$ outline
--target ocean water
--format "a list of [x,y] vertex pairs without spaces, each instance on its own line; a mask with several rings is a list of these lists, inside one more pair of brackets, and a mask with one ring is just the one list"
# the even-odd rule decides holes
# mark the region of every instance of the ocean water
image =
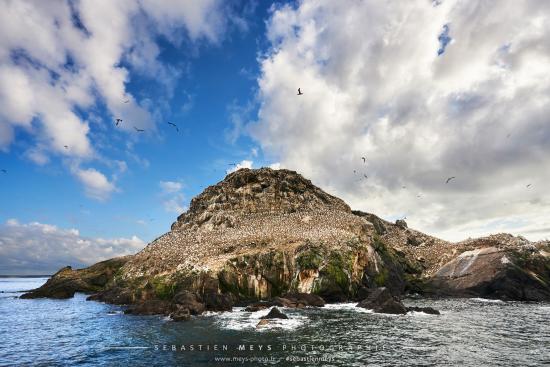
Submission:
[[469,366],[537,366],[550,364],[550,304],[493,301],[481,299],[405,300],[406,305],[432,306],[443,313],[439,316],[414,313],[403,316],[378,315],[350,304],[335,304],[319,309],[311,308],[300,310],[282,309],[290,319],[276,321],[267,328],[256,329],[259,318],[268,311],[249,313],[238,307],[232,313],[210,313],[179,324],[158,316],[124,316],[122,307],[87,301],[81,293],[68,300],[23,300],[16,298],[22,291],[40,286],[47,278],[0,278],[0,366],[106,366],[211,365],[344,366],[437,366],[446,365]]

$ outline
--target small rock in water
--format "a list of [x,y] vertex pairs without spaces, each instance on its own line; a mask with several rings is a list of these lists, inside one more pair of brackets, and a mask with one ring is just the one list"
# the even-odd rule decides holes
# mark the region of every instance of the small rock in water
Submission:
[[256,326],[256,328],[258,328],[266,326],[271,323],[270,322],[268,319],[262,319]]
[[190,318],[190,313],[189,309],[182,307],[178,307],[178,309],[171,314],[170,313],[170,318],[174,321],[188,321]]
[[283,319],[288,319],[288,316],[282,313],[277,307],[273,307],[267,315],[261,317],[261,319],[276,319],[274,318]]
[[368,309],[372,309],[375,313],[398,314],[406,314],[407,310],[405,306],[399,301],[393,297],[388,289],[384,287],[381,287],[376,289],[365,299],[359,303],[358,303],[356,307],[360,307]]

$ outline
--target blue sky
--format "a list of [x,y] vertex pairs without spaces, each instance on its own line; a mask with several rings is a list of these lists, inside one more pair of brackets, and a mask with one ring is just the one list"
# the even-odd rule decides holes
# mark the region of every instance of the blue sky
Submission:
[[[355,209],[373,212],[390,221],[406,216],[409,226],[452,241],[504,231],[536,240],[550,237],[550,195],[546,189],[550,176],[550,120],[550,47],[550,3],[506,0],[497,9],[480,0],[469,1],[347,2],[329,0],[271,1],[93,0],[41,2],[0,0],[0,170],[0,223],[0,273],[50,272],[64,265],[82,266],[113,256],[134,253],[168,229],[193,196],[224,178],[232,163],[245,167],[273,166],[296,170],[330,193],[341,197]],[[305,94],[296,97],[298,86]],[[115,127],[116,117],[124,121]]]
[[[168,42],[162,35],[156,38],[160,50],[159,63],[176,68],[181,75],[172,81],[171,91],[153,76],[134,73],[130,64],[122,63],[129,71],[130,77],[125,90],[137,99],[148,99],[152,106],[159,106],[160,112],[154,117],[157,131],[139,138],[135,132],[120,133],[114,125],[111,113],[100,103],[93,106],[93,114],[100,120],[101,128],[91,125],[90,135],[97,134],[105,146],[101,153],[126,162],[128,168],[116,181],[118,190],[102,201],[87,196],[80,182],[66,170],[61,157],[52,157],[47,165],[40,166],[24,157],[25,151],[34,144],[35,136],[17,129],[15,140],[9,151],[0,153],[0,166],[9,172],[2,176],[0,218],[1,223],[13,218],[23,222],[37,221],[54,224],[63,228],[78,228],[83,236],[126,237],[135,235],[147,242],[166,231],[177,216],[176,212],[164,210],[163,201],[168,199],[159,186],[160,181],[180,182],[184,199],[179,201],[182,206],[207,186],[223,179],[230,163],[252,158],[252,149],[258,146],[245,135],[234,141],[231,137],[233,112],[245,109],[254,99],[257,88],[255,78],[258,74],[258,55],[266,41],[262,40],[270,4],[261,2],[246,14],[246,31],[230,25],[218,45],[203,41],[196,43],[184,39],[179,45]],[[130,138],[134,146],[133,153],[148,164],[133,160],[124,151],[124,145]],[[100,162],[90,162],[85,167],[113,171]],[[178,124],[179,134],[167,121]],[[133,123],[122,116],[124,125]],[[88,116],[87,111],[81,111],[82,116]]]

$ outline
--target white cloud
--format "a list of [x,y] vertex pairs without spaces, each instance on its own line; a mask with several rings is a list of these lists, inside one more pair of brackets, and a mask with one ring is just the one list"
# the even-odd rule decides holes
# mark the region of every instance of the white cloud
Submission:
[[177,192],[181,190],[183,186],[181,182],[171,181],[160,181],[159,185],[164,193],[172,193]]
[[52,154],[77,161],[97,159],[99,145],[92,141],[91,124],[77,111],[89,111],[98,106],[105,106],[110,115],[124,120],[117,130],[132,132],[134,126],[155,131],[154,112],[146,100],[140,101],[126,89],[132,73],[152,78],[164,84],[173,84],[179,75],[177,70],[159,61],[160,48],[157,44],[158,35],[163,35],[177,46],[185,38],[193,42],[220,43],[230,20],[231,9],[220,0],[192,1],[160,0],[130,0],[126,1],[86,0],[75,2],[58,1],[51,3],[21,0],[3,2],[0,14],[0,151],[8,151],[17,135],[14,130],[24,130],[34,138],[35,147],[30,147],[24,156],[40,165],[46,164]]
[[[267,26],[267,35],[272,47],[261,62],[261,75],[258,81],[260,106],[257,123],[250,127],[263,152],[286,167],[298,170],[319,185],[344,198],[355,208],[371,211],[391,220],[406,214],[410,226],[451,239],[462,239],[470,235],[505,230],[517,233],[527,230],[532,238],[548,235],[550,207],[550,195],[546,189],[550,176],[550,122],[550,42],[550,2],[502,0],[497,7],[483,1],[445,1],[436,6],[425,0],[401,2],[347,2],[303,0],[295,6],[285,5],[274,8]],[[450,40],[440,56],[437,52],[444,46],[439,38],[446,24]],[[456,176],[455,181],[445,184],[446,177]],[[299,86],[305,95],[295,95]]]
[[74,267],[83,267],[113,257],[133,254],[141,250],[146,244],[136,236],[129,238],[90,238],[81,236],[77,229],[63,229],[52,225],[35,222],[22,224],[12,218],[0,226],[0,274],[36,274],[53,273],[63,266],[70,265]]
[[90,197],[102,201],[106,200],[116,189],[116,187],[113,182],[110,182],[105,175],[93,168],[86,169],[82,169],[78,168],[80,169],[76,169],[74,173],[79,180],[84,184],[86,193]]
[[159,185],[161,190],[162,203],[165,211],[179,215],[187,210],[186,206],[184,205],[185,197],[181,191],[183,188],[183,184],[178,181],[160,181]]
[[253,164],[253,161],[249,160],[242,160],[241,162],[235,165],[231,168],[227,170],[226,169],[226,174],[228,174],[236,171],[243,168],[252,168]]
[[166,211],[170,213],[177,214],[177,215],[181,214],[187,210],[187,207],[184,205],[185,197],[182,193],[178,193],[168,198],[163,200],[163,206],[165,210]]

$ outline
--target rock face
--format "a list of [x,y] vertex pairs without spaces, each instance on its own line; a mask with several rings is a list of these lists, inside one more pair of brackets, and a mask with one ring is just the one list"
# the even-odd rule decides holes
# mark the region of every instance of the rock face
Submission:
[[[326,302],[360,300],[372,294],[375,289],[385,287],[384,294],[394,297],[407,292],[435,295],[485,296],[512,299],[550,299],[550,250],[548,242],[530,243],[517,237],[501,235],[458,243],[449,243],[408,228],[405,222],[389,223],[372,214],[352,210],[341,200],[321,190],[295,171],[264,169],[243,169],[236,171],[192,200],[188,211],[179,216],[171,231],[159,237],[140,252],[123,260],[115,259],[80,270],[62,269],[44,286],[30,293],[26,297],[71,297],[76,292],[97,292],[88,299],[128,305],[131,313],[160,313],[182,319],[210,310],[229,311],[236,304],[247,304],[268,299],[269,306],[290,307],[322,306]],[[391,304],[392,311],[402,312],[400,305]],[[265,304],[256,304],[257,310]]]
[[515,246],[511,248],[490,246],[463,252],[458,256],[441,267],[430,280],[428,285],[434,293],[442,295],[459,296],[477,296],[507,300],[541,301],[550,299],[550,291],[549,287],[550,275],[547,246],[534,246],[526,242],[523,246]]

